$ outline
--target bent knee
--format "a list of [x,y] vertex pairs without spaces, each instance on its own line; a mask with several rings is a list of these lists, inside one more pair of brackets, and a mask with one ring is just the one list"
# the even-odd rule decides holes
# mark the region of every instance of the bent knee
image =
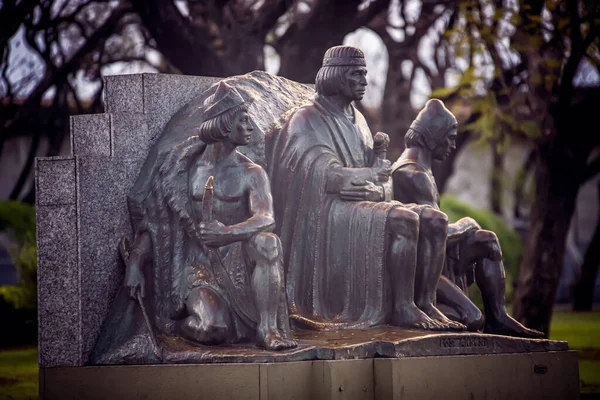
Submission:
[[501,249],[498,238],[494,232],[486,230],[477,230],[473,235],[473,239],[477,244],[479,246],[485,248],[487,253],[488,257],[495,261],[498,261],[502,259],[502,254]]
[[421,226],[426,225],[429,229],[433,229],[437,231],[442,231],[446,232],[448,225],[448,218],[446,214],[440,211],[428,208],[423,211],[421,215]]
[[252,237],[252,238],[249,242],[249,244],[253,250],[255,252],[260,256],[270,261],[272,261],[278,258],[280,254],[280,250],[281,246],[279,238],[276,234],[268,232],[260,232]]
[[484,317],[482,312],[478,308],[474,307],[462,315],[462,323],[466,326],[469,331],[476,331],[482,329],[484,325]]
[[495,233],[491,231],[485,230],[479,230],[474,233],[474,240],[481,243],[496,242],[498,242],[498,239]]
[[388,217],[388,222],[391,231],[398,234],[401,234],[408,235],[406,234],[415,235],[418,233],[419,221],[419,216],[414,212],[404,208],[399,207],[395,207],[390,210]]

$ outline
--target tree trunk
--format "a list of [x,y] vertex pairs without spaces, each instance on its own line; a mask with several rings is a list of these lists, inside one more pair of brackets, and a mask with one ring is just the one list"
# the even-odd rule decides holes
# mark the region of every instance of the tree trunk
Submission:
[[264,69],[264,55],[263,50],[265,38],[263,32],[254,32],[248,24],[241,24],[235,25],[227,19],[221,27],[213,21],[192,23],[178,11],[173,2],[153,0],[149,6],[148,1],[134,0],[133,5],[147,28],[156,42],[157,48],[168,60],[175,67],[185,74],[224,77],[246,73],[256,69]]
[[565,251],[565,240],[574,210],[579,183],[575,160],[570,160],[568,148],[557,140],[552,140],[541,147],[536,168],[536,198],[532,207],[531,222],[527,250],[522,262],[515,295],[514,314],[515,318],[528,327],[539,330],[548,335],[552,311]]
[[404,60],[408,58],[406,53],[398,54],[394,54],[392,50],[390,53],[388,70],[381,110],[381,125],[380,130],[387,133],[390,137],[390,147],[388,151],[388,158],[391,160],[396,160],[405,148],[404,139],[406,132],[416,115],[415,111],[411,105],[410,98],[412,79],[408,79],[404,77],[400,63]]
[[364,1],[356,0],[337,1],[333,0],[313,1],[310,15],[303,17],[298,16],[291,24],[286,31],[273,45],[280,56],[280,66],[279,75],[303,83],[313,84],[317,73],[322,63],[324,54],[328,48],[342,44],[346,35],[367,24],[380,13],[385,12],[389,6],[390,0],[375,0],[370,2],[359,11],[359,6],[364,5]]
[[490,145],[492,154],[492,167],[490,181],[491,204],[491,208],[494,213],[498,215],[502,215],[502,189],[503,161],[503,157],[499,150],[498,150],[496,141],[492,141]]
[[34,130],[35,133],[32,138],[32,143],[31,143],[29,152],[23,168],[17,182],[13,188],[9,197],[12,200],[18,200],[29,175],[33,166],[38,147],[40,142],[41,134],[38,130]]
[[[582,271],[579,282],[575,285],[573,311],[592,311],[593,298],[596,279],[600,262],[600,219],[599,217],[593,237],[587,248],[582,266]],[[600,184],[598,187],[599,205],[600,210]]]
[[309,34],[302,41],[295,40],[291,40],[283,44],[278,50],[280,57],[280,67],[278,75],[306,84],[314,84],[317,73],[321,66],[324,55],[327,49],[336,45],[340,45],[345,37],[345,33],[333,34],[322,26],[321,29]]

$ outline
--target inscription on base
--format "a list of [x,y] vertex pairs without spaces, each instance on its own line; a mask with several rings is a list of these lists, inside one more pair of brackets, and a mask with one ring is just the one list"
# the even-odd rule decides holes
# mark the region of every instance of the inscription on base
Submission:
[[472,348],[487,347],[489,346],[488,339],[483,337],[445,337],[440,339],[440,347],[445,348]]

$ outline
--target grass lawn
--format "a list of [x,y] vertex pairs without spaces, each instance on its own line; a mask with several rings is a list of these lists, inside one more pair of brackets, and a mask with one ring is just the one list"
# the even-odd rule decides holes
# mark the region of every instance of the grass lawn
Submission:
[[600,311],[588,312],[579,312],[555,311],[552,318],[550,333],[550,339],[569,341],[569,348],[579,351],[580,387],[582,392],[600,392]]
[[38,399],[38,373],[37,348],[31,348],[5,349],[0,350],[0,400],[13,399]]
[[[550,338],[556,340],[567,340],[571,349],[579,350],[580,384],[581,392],[600,392],[600,311],[584,313],[576,313],[565,311],[556,311],[553,316],[550,333]],[[24,348],[0,350],[0,400],[11,399],[38,399],[38,379],[37,348],[33,348]]]

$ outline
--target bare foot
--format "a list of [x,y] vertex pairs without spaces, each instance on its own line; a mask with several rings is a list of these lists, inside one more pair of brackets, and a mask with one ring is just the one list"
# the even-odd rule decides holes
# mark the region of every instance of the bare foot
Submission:
[[396,311],[392,317],[391,322],[392,325],[400,327],[421,329],[428,330],[443,330],[442,325],[437,321],[431,319],[422,311],[413,304],[412,305],[403,307],[401,311]]
[[462,331],[467,330],[466,326],[461,323],[448,319],[443,313],[430,303],[419,308],[432,319],[439,323],[443,327],[439,330]]
[[278,329],[266,329],[262,331],[262,333],[260,329],[257,335],[257,340],[259,344],[263,347],[268,350],[275,350],[275,351],[293,348],[297,347],[297,342],[284,336]]
[[489,318],[490,322],[486,321],[484,332],[502,335],[519,337],[542,338],[545,336],[542,332],[525,327],[506,313],[501,315],[500,318]]

